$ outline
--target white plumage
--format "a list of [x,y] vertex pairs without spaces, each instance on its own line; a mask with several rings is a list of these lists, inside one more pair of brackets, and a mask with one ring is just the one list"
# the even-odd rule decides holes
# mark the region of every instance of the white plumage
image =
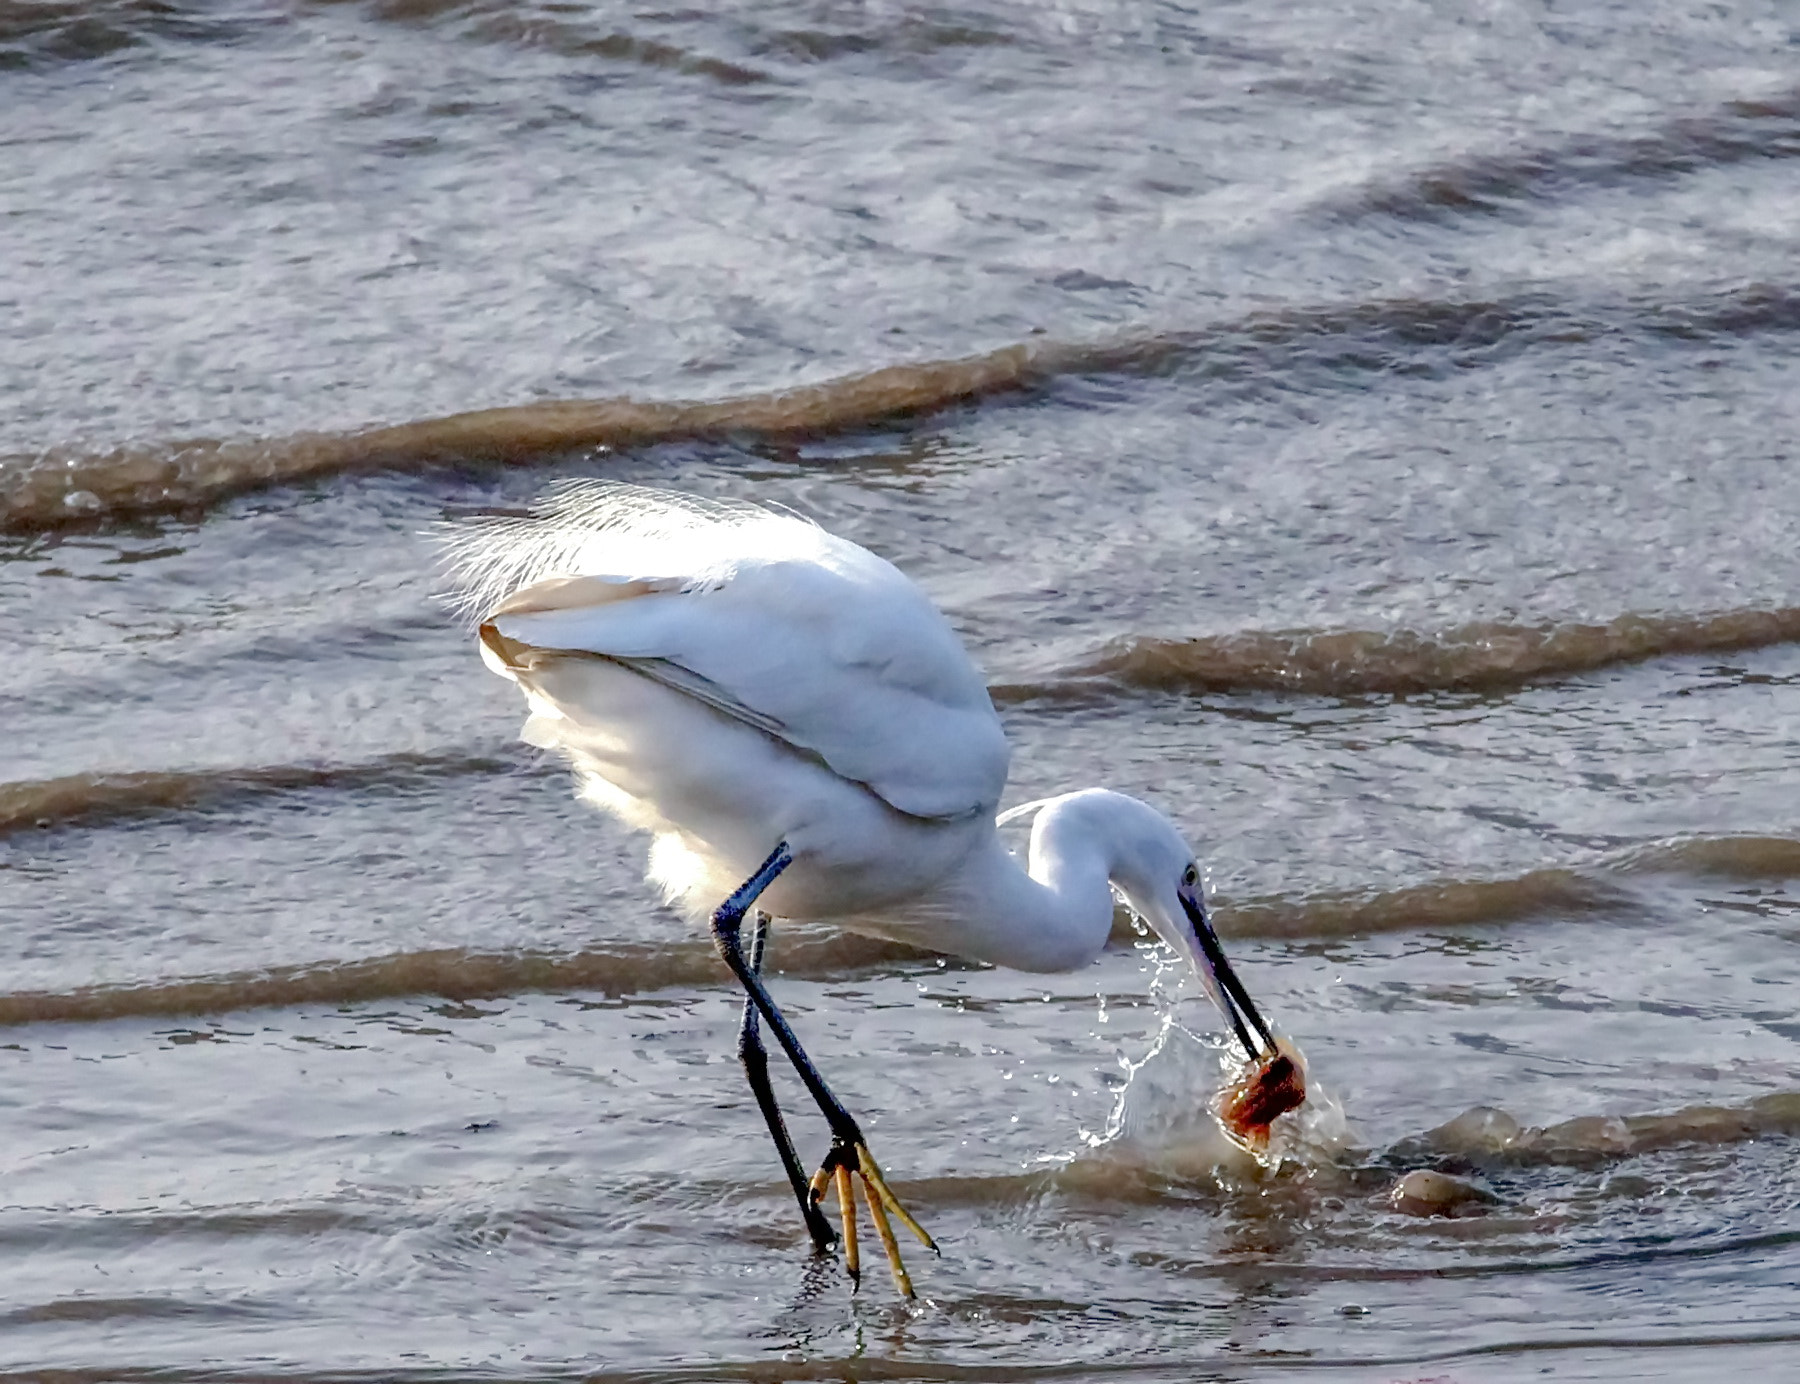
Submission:
[[655,836],[650,873],[671,900],[704,917],[783,840],[795,861],[761,900],[776,916],[838,920],[851,928],[1028,971],[1071,969],[1097,956],[1111,928],[1113,885],[1217,990],[1176,894],[1193,854],[1163,815],[1126,796],[1093,789],[1048,800],[1035,819],[1028,872],[1001,845],[993,818],[1005,784],[1010,752],[984,683],[948,623],[913,583],[887,561],[792,514],[610,482],[578,481],[557,486],[533,516],[466,524],[451,543],[461,607],[480,624],[484,660],[523,689],[532,712],[523,737],[570,757],[589,801]]

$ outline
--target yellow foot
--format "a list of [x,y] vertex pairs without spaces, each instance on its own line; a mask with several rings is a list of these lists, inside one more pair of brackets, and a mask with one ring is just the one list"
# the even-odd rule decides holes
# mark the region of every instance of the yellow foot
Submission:
[[908,1300],[915,1297],[913,1285],[902,1262],[888,1213],[896,1217],[928,1248],[938,1254],[937,1244],[897,1200],[865,1144],[835,1144],[809,1186],[814,1207],[821,1202],[828,1184],[835,1183],[843,1229],[845,1264],[854,1281],[860,1278],[860,1268],[852,1175],[860,1178],[867,1207],[885,1251],[897,1287]]

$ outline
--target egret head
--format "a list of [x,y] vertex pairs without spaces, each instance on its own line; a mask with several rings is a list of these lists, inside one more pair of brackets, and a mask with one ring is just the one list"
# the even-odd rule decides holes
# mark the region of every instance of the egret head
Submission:
[[1131,826],[1115,844],[1110,880],[1167,945],[1189,961],[1208,995],[1252,1060],[1275,1051],[1275,1038],[1227,960],[1210,919],[1198,862],[1177,829],[1160,812],[1126,797],[1138,811],[1125,810]]

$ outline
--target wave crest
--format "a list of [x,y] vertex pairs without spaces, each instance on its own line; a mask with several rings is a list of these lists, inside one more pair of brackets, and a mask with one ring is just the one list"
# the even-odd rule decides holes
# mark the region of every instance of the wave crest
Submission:
[[1695,615],[1625,614],[1605,623],[1549,622],[1538,624],[1473,622],[1435,634],[1414,630],[1245,631],[1181,639],[1136,635],[1112,642],[1092,658],[1047,679],[995,686],[996,701],[1091,696],[1110,687],[1166,692],[1211,693],[1262,691],[1338,696],[1505,689],[1544,677],[1567,676],[1659,657],[1730,652],[1800,640],[1800,607],[1731,610]]
[[[669,987],[697,987],[725,982],[729,975],[712,947],[699,941],[672,946],[628,945],[563,954],[532,952],[485,952],[463,948],[427,949],[359,959],[275,967],[260,971],[82,987],[64,991],[24,991],[0,995],[0,1026],[53,1022],[97,1022],[130,1017],[188,1016],[310,1004],[342,1005],[413,996],[433,996],[456,1001],[497,998],[520,993],[586,991],[612,997],[642,994]],[[816,928],[782,928],[772,962],[774,969],[822,979],[879,964],[918,959],[925,954],[898,944]]]
[[46,829],[68,825],[100,825],[122,818],[170,812],[194,812],[245,795],[289,792],[315,788],[346,789],[404,785],[447,776],[499,772],[506,768],[501,760],[469,755],[433,756],[408,753],[385,756],[365,763],[330,766],[287,764],[209,769],[81,773],[50,779],[0,783],[0,835],[36,827]]
[[460,463],[516,464],[584,448],[620,449],[666,442],[739,437],[796,438],[847,431],[913,413],[930,412],[1031,383],[1042,372],[1031,349],[1010,346],[987,355],[958,360],[894,366],[823,384],[711,402],[641,402],[629,398],[553,401],[471,412],[348,433],[305,433],[282,439],[233,441],[206,439],[125,447],[91,455],[58,451],[0,460],[0,530],[29,533],[93,519],[196,508],[253,489],[334,475]]
[[627,449],[681,441],[799,440],[841,434],[1033,389],[1059,377],[1114,375],[1158,376],[1189,368],[1208,386],[1276,388],[1351,373],[1470,365],[1534,344],[1565,345],[1623,332],[1686,339],[1800,329],[1800,292],[1778,285],[1755,284],[1686,301],[1620,301],[1581,313],[1543,293],[1491,301],[1405,298],[1255,311],[1197,329],[1081,342],[1032,341],[962,358],[899,364],[812,385],[712,401],[640,401],[626,397],[538,402],[347,432],[309,432],[275,439],[190,439],[86,452],[64,448],[0,457],[0,532],[33,532],[134,515],[199,509],[254,489],[364,472],[416,470],[438,464],[524,464],[584,449]]

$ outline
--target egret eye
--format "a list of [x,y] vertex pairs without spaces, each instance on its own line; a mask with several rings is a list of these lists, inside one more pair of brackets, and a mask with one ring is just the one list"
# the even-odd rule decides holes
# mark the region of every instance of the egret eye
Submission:
[[1199,876],[1196,864],[1190,863],[1184,872],[1181,881],[1184,886],[1192,887],[1198,883]]

